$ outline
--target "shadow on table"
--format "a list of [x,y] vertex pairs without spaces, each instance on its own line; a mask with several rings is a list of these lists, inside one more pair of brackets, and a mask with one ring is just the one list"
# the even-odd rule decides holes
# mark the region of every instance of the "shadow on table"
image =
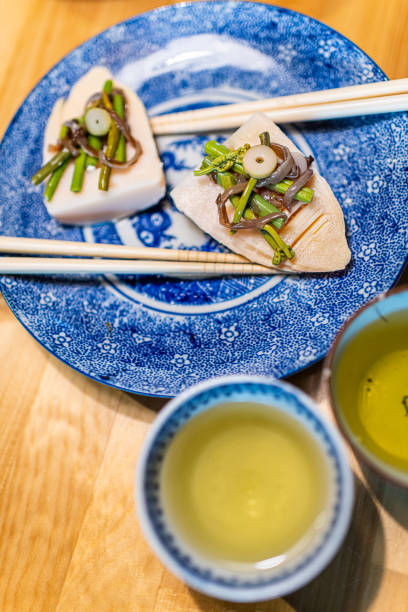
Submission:
[[342,546],[334,559],[322,573],[306,586],[282,599],[259,603],[239,604],[217,601],[191,590],[191,594],[199,610],[206,612],[363,612],[368,610],[377,593],[381,578],[385,549],[383,528],[378,511],[367,490],[360,480],[356,478],[354,514],[348,534]]
[[388,482],[360,462],[361,469],[366,479],[368,485],[372,493],[383,507],[404,529],[408,530],[408,490]]
[[355,477],[355,502],[352,522],[347,536],[341,548],[335,558],[323,572],[309,584],[286,598],[297,612],[362,612],[368,609],[376,594],[381,580],[385,549],[384,533],[379,513],[368,491],[361,481]]
[[134,401],[142,404],[157,414],[158,414],[165,404],[169,402],[171,398],[156,397],[152,396],[138,395],[133,394],[129,392],[126,392],[125,395],[130,399]]

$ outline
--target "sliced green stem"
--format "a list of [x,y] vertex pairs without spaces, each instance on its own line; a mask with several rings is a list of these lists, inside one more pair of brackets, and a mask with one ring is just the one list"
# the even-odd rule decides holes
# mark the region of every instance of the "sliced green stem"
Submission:
[[[217,180],[218,184],[224,188],[224,190],[228,189],[234,185],[236,184],[236,179],[234,175],[228,172],[217,172]],[[239,202],[239,197],[235,196],[231,197],[231,201],[235,198],[236,201]]]
[[87,158],[86,163],[86,167],[94,167],[96,168],[98,166],[99,162],[98,158],[94,157],[88,155]]
[[280,250],[282,250],[285,255],[287,259],[292,259],[295,254],[293,249],[282,240],[275,228],[268,224],[263,228],[275,241]]
[[87,155],[84,151],[80,151],[82,152],[76,157],[75,161],[73,174],[70,188],[72,192],[80,192],[82,188],[84,176],[86,168],[87,162]]
[[[259,217],[265,216],[273,212],[282,212],[281,210],[266,200],[259,194],[253,194],[251,200],[256,206],[259,211]],[[279,230],[282,229],[286,219],[280,218],[277,219],[270,222]]]
[[239,200],[238,206],[236,208],[233,219],[233,223],[238,223],[241,219],[247,205],[250,196],[257,182],[257,179],[251,177],[248,182]]
[[270,146],[270,136],[269,132],[265,131],[259,135],[261,145]]
[[[120,133],[115,123],[112,120],[112,123],[108,135],[105,153],[108,159],[113,159],[116,152],[119,140],[119,135]],[[111,172],[111,168],[103,163],[100,172],[98,186],[99,190],[108,191]],[[109,96],[112,91],[113,84],[111,80],[105,82],[103,93],[103,101],[106,108],[112,110],[113,108]]]
[[[53,175],[59,167],[60,167],[66,163],[64,162],[71,159],[71,153],[65,150],[60,151],[52,158],[32,177],[32,181],[34,185],[39,185],[49,174]],[[67,137],[69,133],[69,129],[67,125],[62,125],[59,135],[59,139],[63,139]],[[55,178],[52,184],[55,183],[55,187],[53,187],[52,196],[61,177],[63,172],[62,172],[58,180]],[[66,165],[65,164],[64,169],[65,171]]]
[[44,191],[44,197],[48,202],[51,201],[57,187],[62,177],[62,176],[70,162],[72,156],[69,156],[51,175],[47,183],[46,187]]
[[102,141],[100,137],[89,134],[88,134],[87,138],[89,145],[93,148],[97,150],[101,150],[102,148]]
[[113,87],[113,81],[109,79],[104,84],[103,92],[104,92],[109,95],[110,94],[112,93]]
[[58,168],[68,159],[71,157],[71,152],[64,150],[59,152],[50,159],[32,178],[32,183],[35,185],[39,185],[45,178],[51,174]]
[[[113,159],[116,151],[119,139],[119,131],[116,125],[113,122],[109,131],[105,154],[108,159]],[[110,167],[104,164],[101,167],[98,186],[100,190],[108,191],[109,187],[109,183],[111,171]]]
[[66,138],[67,137],[69,133],[69,129],[68,126],[64,125],[63,124],[60,130],[59,138],[62,139]]
[[[102,141],[100,137],[89,134],[88,133],[87,139],[90,146],[97,150],[101,150],[102,148]],[[98,158],[87,155],[87,164],[86,162],[87,167],[94,166],[92,167],[97,167],[99,160]]]
[[[123,96],[119,94],[115,93],[113,97],[113,107],[115,112],[123,119],[125,119],[125,102]],[[126,162],[126,140],[123,134],[124,133],[120,133],[118,146],[116,152],[115,159],[121,162]]]
[[261,233],[263,237],[268,243],[274,251],[274,255],[272,261],[273,265],[278,265],[283,262],[286,258],[284,254],[277,244],[273,237],[266,232],[262,231]]

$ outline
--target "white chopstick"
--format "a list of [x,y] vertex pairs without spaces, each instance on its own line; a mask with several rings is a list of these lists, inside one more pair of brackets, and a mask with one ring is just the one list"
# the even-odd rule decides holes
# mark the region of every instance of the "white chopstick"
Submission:
[[384,81],[373,83],[267,99],[182,112],[158,116],[150,119],[151,128],[156,135],[185,133],[234,128],[243,124],[253,114],[257,112],[263,112],[276,122],[306,121],[403,111],[408,109],[408,78],[389,81]]
[[146,247],[136,247],[130,246],[58,240],[0,236],[0,253],[47,255],[60,255],[84,257],[97,257],[123,259],[141,259],[186,262],[193,261],[207,263],[251,263],[246,259],[238,254],[226,253]]
[[258,264],[189,262],[161,261],[137,260],[133,261],[109,259],[76,259],[54,258],[24,257],[0,257],[0,274],[37,275],[64,274],[106,274],[147,275],[201,276],[228,275],[266,275],[285,273]]
[[[42,275],[55,274],[134,274],[141,275],[154,274],[184,276],[192,275],[209,276],[230,274],[243,275],[281,273],[274,269],[251,263],[243,257],[232,253],[221,253],[190,250],[182,250],[93,243],[17,237],[0,236],[0,252],[5,253],[44,255],[61,255],[81,257],[87,257],[87,259],[28,257],[0,257],[0,274],[38,274]],[[105,259],[91,259],[98,256]]]

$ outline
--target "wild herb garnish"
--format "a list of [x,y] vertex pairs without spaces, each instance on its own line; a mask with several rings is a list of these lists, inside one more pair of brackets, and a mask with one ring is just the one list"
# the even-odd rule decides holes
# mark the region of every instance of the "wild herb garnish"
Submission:
[[[58,151],[32,178],[33,185],[38,185],[50,176],[44,194],[46,201],[51,200],[66,169],[72,160],[74,160],[74,169],[70,188],[72,192],[81,192],[87,167],[100,167],[98,187],[101,191],[109,190],[109,182],[112,169],[126,169],[136,162],[142,153],[141,145],[132,135],[127,123],[126,110],[126,100],[123,90],[114,89],[112,81],[108,80],[104,83],[103,92],[92,95],[85,106],[84,114],[80,117],[66,122],[61,129],[57,145],[53,149]],[[126,141],[135,149],[133,156],[127,161],[126,154]]]
[[[292,213],[293,199],[299,203],[308,204],[313,200],[314,190],[304,185],[314,173],[309,167],[312,160],[297,153],[292,156],[288,148],[271,142],[269,132],[264,132],[259,135],[261,146],[251,147],[247,144],[235,150],[230,150],[224,145],[213,140],[208,141],[205,146],[206,155],[199,170],[194,171],[194,175],[199,176],[211,174],[225,190],[217,199],[220,223],[230,229],[231,235],[240,230],[258,229],[274,251],[272,263],[278,265],[288,259],[292,259],[295,254],[293,249],[283,241],[278,232],[288,219],[288,215],[282,212],[282,206]],[[231,223],[229,220],[225,206],[228,198],[236,210]],[[275,170],[277,162],[273,159],[274,155],[285,156]],[[275,176],[282,179],[275,183],[271,182]],[[265,147],[271,148],[273,152],[269,154]]]

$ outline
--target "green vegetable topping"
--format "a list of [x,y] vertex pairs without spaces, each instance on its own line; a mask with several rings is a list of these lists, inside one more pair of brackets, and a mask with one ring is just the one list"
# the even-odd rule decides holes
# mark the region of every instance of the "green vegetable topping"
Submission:
[[49,202],[52,198],[58,185],[65,170],[69,164],[71,160],[71,154],[51,175],[47,183],[44,193],[44,198]]
[[260,141],[261,144],[269,147],[270,145],[270,136],[269,132],[265,131],[259,135]]
[[80,192],[82,188],[83,181],[86,168],[87,164],[87,154],[81,150],[81,153],[76,157],[75,162],[71,185],[70,189],[74,192]]
[[[269,133],[265,132],[260,135],[261,145],[251,148],[248,144],[236,150],[232,151],[225,146],[213,140],[206,143],[205,148],[206,157],[204,158],[200,169],[194,172],[197,177],[212,172],[216,173],[217,181],[226,191],[237,184],[237,175],[244,175],[248,180],[243,184],[241,196],[232,194],[229,198],[235,209],[233,220],[229,227],[232,227],[231,234],[237,231],[233,226],[240,222],[242,218],[246,220],[261,219],[273,213],[278,213],[282,211],[258,193],[254,193],[259,177],[248,175],[243,166],[243,158],[249,150],[256,149],[254,156],[255,163],[259,163],[257,157],[258,149],[267,155],[263,148],[271,146]],[[285,218],[279,217],[268,221],[259,231],[274,252],[272,264],[276,266],[287,260],[292,259],[295,255],[293,248],[285,243],[278,233],[285,223]],[[293,180],[285,179],[267,189],[283,194],[293,184]],[[308,203],[312,200],[314,193],[312,189],[305,187],[294,196],[297,200]],[[223,204],[221,199],[219,205]]]
[[[100,167],[98,187],[104,191],[108,190],[112,168],[117,169],[125,169],[136,163],[142,152],[141,145],[133,136],[127,123],[127,103],[124,91],[113,89],[112,80],[106,80],[102,92],[95,94],[86,104],[84,115],[68,121],[61,128],[57,145],[52,148],[58,152],[32,177],[33,184],[38,185],[50,176],[43,195],[47,202],[51,200],[65,171],[71,160],[75,160],[70,190],[75,193],[81,191],[86,171],[90,167]],[[127,161],[126,145],[127,140],[135,150],[133,156]]]
[[227,152],[221,153],[215,158],[211,160],[210,165],[203,167],[193,172],[197,176],[208,174],[214,171],[224,172],[234,167],[235,163],[242,163],[242,159],[246,152],[246,151],[250,149],[250,145],[246,144],[236,150],[232,151],[227,149]]
[[[105,154],[108,159],[114,159],[119,141],[119,131],[115,123],[111,121],[111,125],[109,130]],[[99,177],[98,188],[106,192],[109,188],[109,183],[111,172],[111,168],[105,164],[102,164]],[[113,107],[108,94],[112,92],[112,81],[109,80],[105,83],[103,91],[103,100],[106,108],[112,111]]]
[[[212,158],[218,155],[224,155],[232,151],[223,145],[215,141],[208,141],[205,146],[205,152],[210,157],[210,161],[213,162]],[[312,188],[304,187],[295,196],[296,200],[306,203],[310,203],[312,200],[314,192]],[[284,194],[287,190],[289,186],[293,184],[292,180],[286,179],[272,186],[271,189],[279,193]],[[247,176],[242,165],[238,162],[233,164],[232,170],[237,173]],[[195,171],[195,174],[202,171]]]
[[[125,118],[125,102],[123,96],[115,92],[113,99],[113,106],[114,110],[122,120]],[[115,159],[122,162],[126,162],[126,141],[125,137],[123,133],[121,133],[119,138],[119,142],[117,148]]]
[[34,185],[38,185],[64,163],[66,160],[71,158],[71,152],[63,150],[58,153],[51,158],[37,173],[32,176],[32,182]]
[[233,223],[238,223],[242,217],[244,212],[250,196],[256,184],[257,180],[256,178],[250,178],[246,187],[241,196],[233,218]]
[[[277,232],[275,228],[280,229],[284,223],[282,219],[276,219],[269,224],[265,225],[261,234],[268,244],[274,251],[274,255],[272,261],[273,265],[278,265],[287,259],[293,258],[295,253],[292,248],[286,245]],[[217,182],[226,190],[236,184],[236,177],[232,174],[228,172],[217,172]],[[263,216],[272,212],[279,212],[279,210],[256,193],[253,197],[256,199],[257,206],[263,211],[268,210]],[[249,220],[254,219],[256,215],[251,208],[246,208],[243,213],[244,219]],[[238,196],[231,196],[230,201],[237,210],[240,200]]]

